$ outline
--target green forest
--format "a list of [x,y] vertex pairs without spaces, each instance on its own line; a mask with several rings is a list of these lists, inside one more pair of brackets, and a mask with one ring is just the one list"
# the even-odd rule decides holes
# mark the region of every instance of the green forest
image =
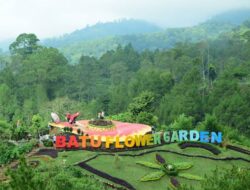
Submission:
[[[46,46],[39,42],[39,37],[31,33],[20,34],[9,46],[10,54],[0,53],[0,162],[2,166],[20,158],[20,168],[15,172],[9,169],[6,174],[10,179],[10,183],[0,183],[0,189],[89,189],[110,189],[100,182],[85,176],[80,184],[79,179],[83,174],[73,167],[62,168],[55,164],[49,168],[44,167],[38,171],[32,169],[26,162],[23,155],[31,151],[37,144],[39,135],[48,133],[48,123],[51,119],[49,114],[56,111],[62,119],[67,112],[80,112],[79,118],[89,119],[96,118],[98,112],[104,111],[108,118],[121,121],[147,124],[155,127],[156,131],[190,129],[214,131],[223,131],[223,141],[233,143],[250,148],[250,21],[246,21],[242,24],[232,28],[231,27],[209,38],[203,38],[196,27],[192,28],[193,34],[186,30],[195,40],[178,40],[166,49],[160,48],[150,49],[135,47],[131,44],[121,44],[97,57],[89,55],[82,55],[73,65],[62,52],[56,48]],[[233,175],[247,189],[248,182],[249,172],[238,174],[234,168],[221,176],[217,173],[204,181],[204,189],[231,189],[220,185],[223,180]],[[19,184],[25,179],[28,183]],[[49,170],[45,175],[40,172]],[[190,187],[181,187],[186,190]],[[177,33],[174,38],[178,39]]]

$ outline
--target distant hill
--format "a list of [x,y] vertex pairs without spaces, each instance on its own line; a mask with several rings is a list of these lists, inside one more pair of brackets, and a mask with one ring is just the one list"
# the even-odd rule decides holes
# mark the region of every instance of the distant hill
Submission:
[[119,44],[123,46],[130,43],[138,51],[142,51],[146,49],[150,50],[161,49],[167,49],[173,47],[176,43],[181,42],[195,42],[208,39],[209,38],[216,38],[222,33],[230,31],[236,26],[232,24],[212,21],[208,21],[210,22],[203,23],[193,27],[179,28],[171,28],[163,30],[158,32],[154,32],[141,34],[134,34],[118,36],[110,36],[96,40],[80,41],[79,42],[60,47],[59,48],[64,54],[68,59],[71,63],[77,63],[81,55],[89,55],[99,57],[108,50],[115,49]]
[[[193,27],[163,29],[151,23],[142,20],[130,19],[123,19],[118,21],[103,23],[98,23],[92,26],[88,26],[84,28],[62,36],[60,37],[41,40],[41,44],[51,47],[56,47],[66,56],[71,63],[77,63],[79,59],[82,55],[89,55],[97,57],[101,56],[104,53],[109,50],[115,49],[119,44],[123,46],[129,43],[131,43],[136,50],[141,51],[147,49],[151,50],[160,49],[165,49],[173,47],[177,42],[196,42],[201,40],[205,40],[209,38],[215,38],[222,33],[228,32],[246,20],[250,19],[250,9],[242,9],[238,10],[234,10],[225,12],[217,15],[205,22]],[[10,42],[6,41],[7,42],[0,42],[0,48],[7,50]],[[244,29],[240,31],[244,34]]]
[[16,39],[10,39],[6,40],[0,41],[0,51],[4,51],[4,52],[9,50],[9,45]]
[[129,43],[131,43],[136,50],[141,51],[147,49],[151,50],[160,49],[165,49],[173,47],[177,42],[196,42],[201,40],[205,40],[209,38],[215,38],[222,33],[231,31],[232,29],[246,20],[250,19],[250,9],[242,9],[230,11],[216,15],[207,21],[196,26],[183,28],[171,28],[162,30],[154,25],[144,21],[132,20],[123,20],[119,22],[104,23],[100,23],[90,27],[74,32],[73,33],[62,37],[54,41],[52,40],[53,43],[47,43],[54,47],[58,47],[72,63],[76,63],[82,55],[89,55],[99,57],[108,50],[115,49],[119,44],[123,46]]
[[61,37],[48,39],[43,41],[43,44],[49,46],[55,47],[59,47],[78,42],[93,40],[104,38],[110,36],[116,36],[132,34],[139,34],[152,32],[156,32],[161,30],[161,28],[157,26],[156,25],[142,20],[130,19],[123,19],[121,20],[112,22],[102,23],[98,23],[92,26],[88,26],[84,28],[62,36]]
[[233,24],[238,25],[242,24],[244,21],[250,19],[250,9],[239,9],[237,10],[233,10],[222,13],[217,15],[213,17],[212,17],[211,21],[215,21],[220,22],[229,23]]

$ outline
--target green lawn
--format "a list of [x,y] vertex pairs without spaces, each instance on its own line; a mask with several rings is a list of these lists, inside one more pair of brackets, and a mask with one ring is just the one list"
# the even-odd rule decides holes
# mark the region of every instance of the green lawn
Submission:
[[[119,169],[114,163],[114,156],[100,156],[96,159],[92,160],[88,162],[91,166],[99,169],[100,170],[108,173],[119,178],[124,179],[133,185],[136,189],[149,190],[155,189],[159,190],[162,189],[166,189],[168,178],[167,176],[163,177],[161,180],[153,182],[140,182],[139,179],[144,175],[150,172],[154,171],[154,169],[146,168],[135,164],[135,162],[140,160],[149,161],[155,161],[155,153],[152,153],[137,157],[122,157],[119,164]],[[201,176],[207,175],[211,173],[216,167],[223,170],[223,169],[231,167],[233,164],[244,167],[250,165],[242,161],[217,161],[200,158],[191,158],[178,155],[171,153],[163,153],[159,153],[169,162],[174,163],[183,162],[183,161],[187,162],[191,162],[195,165],[191,169],[187,170],[188,173],[195,174]],[[179,178],[181,183],[191,184],[195,184],[196,189],[199,189],[199,182],[192,181]]]
[[[154,169],[147,168],[136,164],[136,161],[146,161],[155,162],[155,152],[146,154],[139,156],[134,157],[130,156],[119,156],[119,161],[115,163],[115,157],[110,154],[104,155],[100,152],[94,152],[83,150],[76,151],[69,151],[59,152],[59,157],[51,161],[55,164],[73,165],[79,162],[84,161],[100,153],[97,158],[87,162],[91,166],[97,169],[107,173],[111,175],[125,180],[139,190],[150,190],[155,189],[157,190],[166,189],[168,182],[169,177],[165,176],[160,180],[152,182],[140,182],[139,179],[146,174],[150,172],[154,171]],[[169,152],[158,152],[165,158],[167,162],[175,163],[182,162],[191,162],[194,166],[190,169],[184,172],[196,175],[202,176],[209,175],[217,166],[219,170],[224,170],[225,168],[229,168],[233,165],[244,167],[250,167],[250,163],[243,161],[217,161],[203,158],[189,157],[184,156]],[[211,157],[219,158],[230,157],[240,157],[250,159],[248,155],[239,153],[234,151],[220,148],[222,152],[220,155],[216,156],[206,150],[197,148],[192,148],[180,149],[177,144],[170,144],[150,149],[134,151],[120,152],[119,151],[118,155],[127,154],[137,154],[151,150],[168,150],[187,154],[192,155],[203,155]],[[188,180],[177,177],[181,183],[190,184],[194,185],[194,189],[199,189],[199,182],[195,181]],[[83,169],[83,173],[94,175],[89,172]],[[103,181],[108,181],[97,176],[95,176]],[[46,162],[42,161],[42,164],[48,164],[51,162]],[[37,157],[32,159],[38,159]]]

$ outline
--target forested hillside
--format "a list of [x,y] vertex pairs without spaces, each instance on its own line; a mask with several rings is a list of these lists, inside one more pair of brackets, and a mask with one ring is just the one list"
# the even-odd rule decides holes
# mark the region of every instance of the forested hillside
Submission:
[[242,9],[238,10],[234,10],[222,13],[215,16],[205,22],[192,27],[174,28],[161,29],[154,25],[144,21],[134,20],[122,20],[118,22],[100,23],[74,32],[63,36],[59,38],[49,39],[44,41],[43,44],[47,46],[56,47],[66,56],[70,63],[77,63],[81,56],[84,55],[99,57],[107,51],[116,49],[118,45],[124,46],[131,43],[135,50],[140,52],[144,50],[168,49],[175,46],[179,42],[183,43],[188,42],[196,42],[210,38],[216,38],[222,33],[228,32],[238,25],[250,18],[250,11],[247,9]]
[[114,0],[102,1],[82,0],[68,1],[22,0],[0,1],[0,190],[249,190],[250,184],[250,6],[250,0],[218,1],[214,0],[200,1],[195,0],[169,1],[124,1]]
[[58,47],[60,47],[75,43],[92,40],[104,38],[110,36],[116,36],[132,34],[140,34],[160,31],[161,29],[160,27],[156,26],[157,25],[142,20],[130,19],[120,19],[122,20],[114,21],[115,22],[98,23],[92,26],[88,26],[82,29],[78,30],[75,31],[69,34],[66,34],[58,38],[53,38],[44,40],[43,44],[47,46]]
[[[250,20],[242,22],[240,17],[233,23],[212,19],[197,26],[162,30],[151,24],[131,20],[121,27],[124,22],[100,24],[80,30],[57,39],[50,39],[45,46],[34,33],[22,33],[9,45],[9,52],[0,52],[0,190],[59,190],[70,189],[75,190],[84,189],[91,190],[124,189],[177,189],[222,189],[248,189],[249,184],[250,110]],[[222,132],[222,143],[214,144],[189,141],[177,142],[171,138],[171,143],[156,143],[145,146],[139,143],[138,147],[129,146],[122,149],[106,145],[100,140],[100,146],[86,147],[70,151],[69,146],[62,151],[56,147],[58,142],[57,135],[69,136],[73,139],[82,135],[91,139],[87,144],[92,146],[92,134],[80,129],[93,128],[94,135],[104,131],[116,138],[122,135],[115,122],[123,124],[120,127],[127,131],[129,125],[133,126],[131,133],[125,134],[127,137],[140,135],[139,137],[158,135],[160,141],[165,138],[164,134],[187,130]],[[76,122],[51,122],[51,112],[57,113],[62,121],[66,121],[71,113],[81,112]],[[149,129],[141,134],[135,126],[144,126]],[[80,119],[88,122],[86,126],[80,126]],[[59,123],[64,123],[60,129],[52,128]],[[99,127],[99,122],[107,124]],[[117,30],[111,27],[119,25]]]
[[129,34],[121,36],[111,36],[95,40],[83,41],[79,41],[79,42],[60,47],[59,49],[68,59],[70,63],[76,63],[82,55],[86,55],[90,56],[99,57],[109,50],[115,50],[119,45],[124,46],[130,43],[137,51],[141,52],[144,50],[153,50],[160,49],[158,50],[168,49],[174,47],[178,43],[197,42],[201,40],[212,39],[218,37],[222,33],[231,31],[235,25],[228,23],[213,21],[209,21],[207,22],[193,27],[179,28],[171,28],[163,30],[159,32],[148,33],[144,34]]
[[78,64],[70,65],[64,55],[54,48],[49,48],[38,45],[38,38],[32,34],[22,34],[10,45],[11,57],[1,59],[0,88],[0,118],[15,128],[17,122],[21,123],[25,130],[29,130],[32,123],[32,115],[39,114],[45,126],[50,117],[49,113],[53,111],[59,113],[61,117],[67,112],[81,111],[81,118],[90,118],[95,117],[98,111],[103,110],[109,115],[120,120],[139,122],[154,125],[159,129],[173,126],[175,122],[188,122],[188,128],[201,127],[207,124],[211,127],[220,125],[222,129],[230,129],[232,135],[236,131],[246,135],[250,135],[250,119],[249,115],[250,103],[250,86],[249,80],[250,54],[249,21],[231,32],[222,34],[217,39],[210,39],[196,43],[180,43],[174,47],[167,50],[143,51],[138,53],[130,43],[124,47],[119,46],[114,50],[108,51],[99,58],[85,56],[81,57]]

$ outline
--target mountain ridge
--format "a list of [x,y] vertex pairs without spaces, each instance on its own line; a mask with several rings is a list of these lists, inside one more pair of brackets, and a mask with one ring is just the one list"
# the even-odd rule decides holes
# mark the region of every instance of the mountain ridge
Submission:
[[[90,26],[89,25],[81,29],[73,31],[72,33],[65,34],[59,37],[42,39],[40,43],[45,46],[58,48],[63,53],[64,53],[69,60],[74,62],[78,61],[81,55],[90,55],[98,57],[106,51],[116,48],[119,44],[124,45],[131,43],[138,50],[151,49],[149,50],[169,48],[178,42],[195,41],[206,38],[209,36],[215,37],[220,33],[229,31],[234,27],[240,24],[245,20],[250,19],[250,9],[238,9],[236,10],[227,11],[216,15],[209,19],[205,22],[189,27],[170,28],[164,29],[152,23],[143,20],[133,19],[122,19],[110,22],[102,23],[100,22]],[[8,50],[8,46],[11,42],[11,40],[0,42],[0,49]],[[192,32],[192,35],[187,34]]]
[[116,36],[110,36],[105,38],[94,40],[76,42],[65,46],[59,47],[59,50],[67,57],[70,62],[75,63],[79,60],[82,55],[88,55],[96,57],[100,57],[104,53],[109,50],[113,50],[119,45],[124,46],[130,44],[138,51],[148,50],[165,49],[172,48],[176,43],[183,42],[196,42],[201,40],[205,40],[209,38],[216,38],[222,33],[231,31],[236,26],[232,24],[212,21],[208,21],[210,22],[200,24],[196,26],[191,27],[175,28],[171,28],[155,32],[140,34],[135,34]]
[[66,34],[60,37],[46,39],[42,41],[43,44],[47,46],[60,47],[63,45],[71,44],[75,42],[81,41],[94,40],[104,38],[110,36],[117,36],[131,34],[136,34],[141,33],[139,34],[154,32],[162,30],[160,27],[152,23],[143,20],[133,19],[121,19],[112,22],[108,22],[102,23],[100,22],[96,24],[91,26],[87,26],[81,29],[73,31],[72,33]]

